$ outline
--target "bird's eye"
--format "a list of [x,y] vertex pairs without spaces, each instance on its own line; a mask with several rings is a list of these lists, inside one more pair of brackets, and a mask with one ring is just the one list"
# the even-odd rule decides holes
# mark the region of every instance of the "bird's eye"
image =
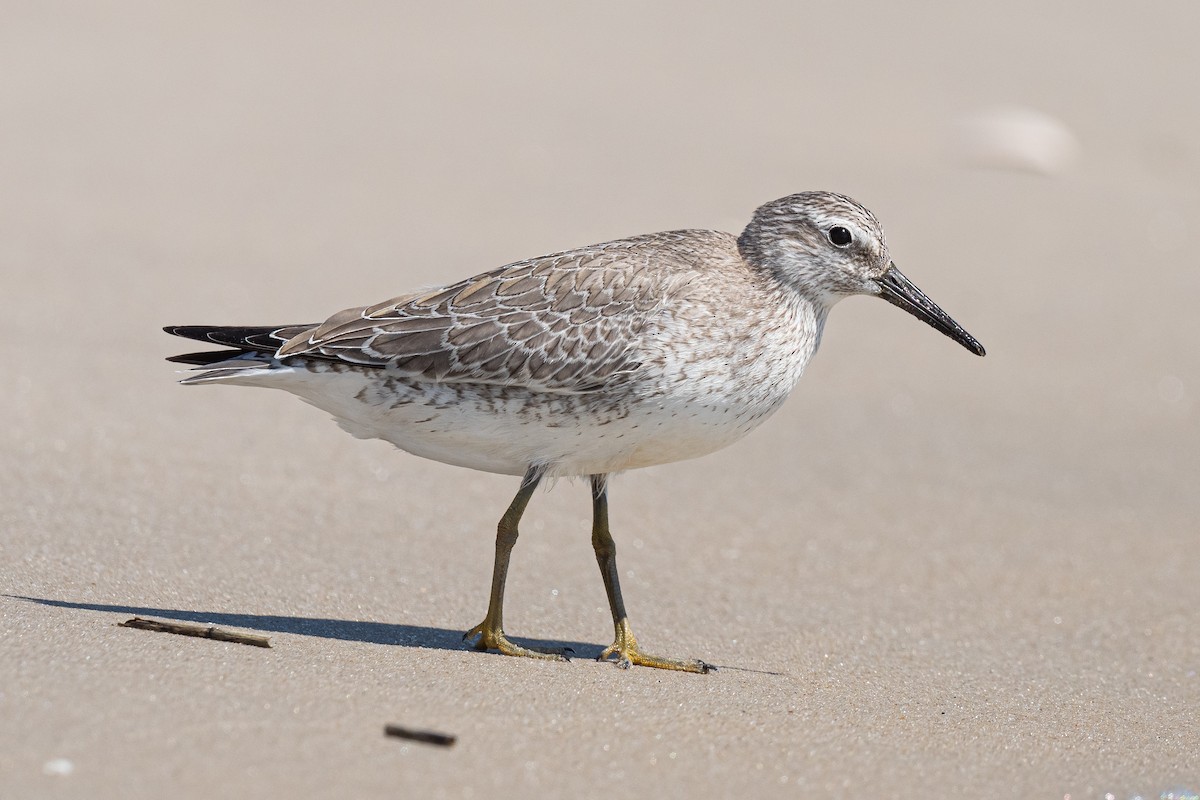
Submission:
[[853,237],[850,231],[846,228],[842,226],[834,226],[827,231],[827,236],[831,243],[838,247],[846,247],[852,242]]

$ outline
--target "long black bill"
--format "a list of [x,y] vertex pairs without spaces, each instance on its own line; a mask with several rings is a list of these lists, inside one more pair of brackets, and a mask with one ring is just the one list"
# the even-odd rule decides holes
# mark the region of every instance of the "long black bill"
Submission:
[[982,345],[929,298],[892,264],[877,281],[881,289],[880,297],[908,312],[959,343],[978,356],[983,356],[987,353]]

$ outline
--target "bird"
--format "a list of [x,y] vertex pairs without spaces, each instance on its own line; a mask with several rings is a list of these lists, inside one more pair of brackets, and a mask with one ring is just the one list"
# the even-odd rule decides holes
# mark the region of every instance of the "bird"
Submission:
[[537,486],[548,477],[585,477],[591,485],[592,542],[613,619],[614,639],[597,660],[703,674],[715,668],[702,660],[663,657],[643,651],[630,624],[622,595],[608,513],[609,478],[615,473],[702,456],[738,441],[781,407],[817,350],[829,311],[839,301],[854,294],[879,297],[915,316],[980,357],[985,348],[908,279],[894,264],[879,221],[865,206],[842,194],[813,190],[783,197],[758,207],[740,235],[699,228],[628,237],[511,263],[446,285],[410,292],[377,304],[339,311],[321,323],[259,326],[167,326],[165,332],[222,347],[168,358],[194,368],[183,385],[226,384],[284,389],[328,413],[355,437],[382,439],[411,454],[465,468],[521,477],[518,491],[498,522],[488,607],[483,620],[463,636],[474,648],[529,658],[567,660],[568,649],[525,647],[511,640],[503,628],[504,585],[521,518]]

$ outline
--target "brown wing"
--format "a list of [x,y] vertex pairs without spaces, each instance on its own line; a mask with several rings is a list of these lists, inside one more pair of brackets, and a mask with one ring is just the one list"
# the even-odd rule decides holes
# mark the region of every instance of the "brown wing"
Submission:
[[637,371],[642,357],[639,338],[675,287],[686,283],[691,266],[689,240],[717,235],[696,231],[681,231],[633,238],[518,262],[426,293],[401,296],[381,304],[339,312],[321,325],[298,335],[281,348],[278,355],[329,358],[356,364],[385,367],[407,375],[440,382],[473,382],[521,386],[544,391],[583,392],[596,390]]

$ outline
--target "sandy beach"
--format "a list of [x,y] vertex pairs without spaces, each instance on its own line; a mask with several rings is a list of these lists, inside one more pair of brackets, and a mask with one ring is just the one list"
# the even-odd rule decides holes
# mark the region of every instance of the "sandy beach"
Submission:
[[[900,8],[888,3],[612,6],[567,11],[552,3],[415,9],[389,4],[8,3],[0,31],[0,360],[0,798],[427,797],[662,797],[1147,798],[1200,792],[1200,318],[1199,4],[1183,1],[1104,9],[1082,2]],[[563,480],[532,498],[509,574],[506,627],[519,641],[573,646],[578,657],[565,665],[473,652],[460,639],[485,613],[496,523],[518,480],[447,467],[344,434],[320,412],[279,391],[181,386],[165,357],[188,349],[163,324],[296,324],[539,254],[643,232],[690,227],[740,231],[758,204],[807,188],[846,192],[879,216],[898,266],[989,349],[981,360],[887,303],[852,297],[833,310],[820,351],[783,410],[743,441],[713,456],[617,476],[609,495],[627,605],[645,649],[718,664],[715,675],[680,674],[594,662],[613,630],[591,547],[587,485]],[[1026,108],[1054,124],[1010,154],[972,152],[971,120]],[[270,636],[271,649],[118,627],[133,615]],[[384,737],[386,723],[456,735],[450,748]]]

